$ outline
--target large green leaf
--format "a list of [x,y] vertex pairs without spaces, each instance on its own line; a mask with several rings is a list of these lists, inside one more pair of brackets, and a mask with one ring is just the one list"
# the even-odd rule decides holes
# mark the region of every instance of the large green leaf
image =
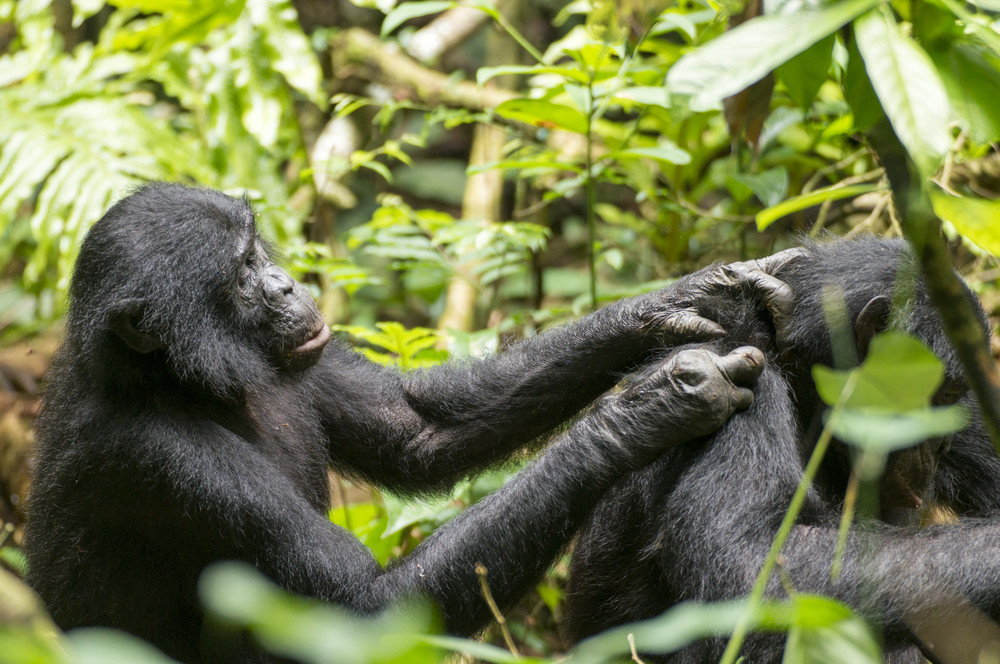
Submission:
[[861,366],[849,371],[837,371],[821,365],[813,366],[813,376],[820,396],[829,406],[842,402],[844,390],[850,390],[835,418],[831,415],[828,423],[836,438],[863,448],[886,452],[916,444],[928,439],[949,434],[961,429],[967,421],[967,410],[961,406],[930,408],[931,399],[943,379],[944,370],[940,361],[921,341],[902,333],[890,331],[874,336],[867,357]]
[[927,54],[911,39],[903,34],[890,13],[880,8],[858,18],[854,23],[857,44],[873,87],[897,136],[921,171],[928,176],[935,171],[951,145],[949,123],[952,117],[947,93]]
[[801,108],[805,109],[809,107],[826,78],[832,59],[832,50],[834,42],[834,36],[830,35],[815,43],[777,68],[776,73],[779,79],[783,82],[792,98]]
[[844,408],[835,418],[831,417],[828,422],[833,434],[840,440],[863,449],[885,453],[915,445],[929,439],[949,435],[963,428],[968,423],[968,411],[964,406],[955,405],[944,407],[927,408],[901,413],[888,413],[862,408]]
[[901,413],[925,408],[942,381],[944,370],[939,359],[920,341],[906,334],[891,331],[878,334],[872,339],[867,356],[860,367],[847,371],[837,371],[821,365],[814,366],[813,374],[820,397],[829,406],[837,404],[845,387],[854,378],[854,387],[844,406],[851,408],[873,408],[888,413]]
[[991,200],[954,196],[938,190],[932,190],[930,196],[935,214],[953,225],[958,232],[975,244],[992,253],[996,256],[1000,256],[1000,200]]
[[513,99],[502,103],[496,109],[496,113],[506,118],[542,127],[556,127],[579,133],[587,133],[587,119],[578,109],[547,101],[535,99]]
[[400,4],[391,10],[386,16],[381,29],[381,36],[385,37],[402,24],[410,19],[442,12],[455,6],[455,2],[440,0],[432,0],[423,2],[407,2]]
[[790,664],[806,662],[813,664],[880,664],[883,660],[881,650],[868,624],[841,604],[830,598],[806,595],[795,595],[794,600],[802,617],[789,631],[783,662]]
[[938,41],[926,47],[944,84],[953,107],[974,140],[979,143],[988,143],[1000,139],[1000,107],[995,96],[1000,88],[1000,73],[996,59],[989,56],[987,52],[968,43],[948,41]]
[[845,24],[876,5],[879,0],[846,0],[819,9],[786,14],[765,15],[748,21],[682,57],[668,73],[667,82],[669,91],[692,95],[692,108],[703,110],[718,108],[723,100],[761,79],[775,68],[833,33]]
[[793,213],[825,202],[858,196],[876,189],[876,185],[865,185],[842,186],[834,185],[807,193],[787,200],[763,210],[756,215],[756,222],[758,230],[763,230],[782,217]]

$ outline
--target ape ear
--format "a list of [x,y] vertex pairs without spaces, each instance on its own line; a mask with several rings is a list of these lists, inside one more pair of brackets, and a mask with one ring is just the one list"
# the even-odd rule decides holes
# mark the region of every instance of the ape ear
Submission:
[[855,333],[859,363],[866,357],[871,340],[878,333],[886,329],[888,324],[891,305],[891,300],[888,296],[880,295],[870,300],[863,308],[859,314],[855,324]]
[[139,331],[139,324],[143,315],[143,307],[141,302],[137,300],[128,300],[111,311],[108,316],[108,328],[133,350],[141,354],[146,354],[163,347],[163,343],[153,335]]

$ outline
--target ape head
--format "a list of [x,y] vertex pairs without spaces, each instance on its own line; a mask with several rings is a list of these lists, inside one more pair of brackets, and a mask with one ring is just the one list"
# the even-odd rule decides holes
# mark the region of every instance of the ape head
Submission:
[[232,397],[251,385],[259,385],[275,371],[299,371],[316,363],[331,333],[305,289],[269,260],[266,244],[256,234],[254,213],[247,201],[234,199],[212,190],[191,188],[176,184],[157,183],[142,187],[113,206],[90,230],[80,250],[71,285],[67,329],[69,342],[77,346],[76,356],[94,364],[89,368],[107,382],[127,390],[140,380],[171,380],[200,385],[219,396]]
[[[699,313],[719,322],[728,332],[727,340],[717,351],[748,343],[765,350],[789,384],[795,400],[804,456],[810,454],[823,425],[821,416],[825,408],[816,391],[810,368],[817,363],[842,369],[865,360],[872,337],[889,328],[910,334],[921,340],[941,360],[945,371],[943,384],[934,398],[934,405],[953,404],[963,398],[968,388],[962,370],[920,276],[919,267],[907,242],[870,237],[856,240],[806,244],[807,254],[776,272],[775,276],[788,284],[795,293],[795,307],[784,328],[782,349],[776,347],[773,328],[762,302],[749,307],[736,307],[722,298],[710,298],[699,305]],[[925,503],[939,459],[949,449],[950,438],[938,439],[890,454],[880,487],[880,517],[888,522],[910,521]],[[825,465],[831,490],[841,495],[851,468],[846,448],[838,446]],[[985,325],[985,314],[971,292],[967,292]]]
[[[872,338],[880,332],[892,328],[919,338],[942,362],[946,376],[933,399],[933,405],[953,405],[966,395],[967,385],[961,365],[948,340],[941,321],[932,304],[913,252],[905,241],[869,238],[851,242],[834,242],[810,246],[811,258],[789,266],[776,276],[786,281],[796,292],[796,306],[787,332],[788,348],[781,354],[796,397],[808,407],[798,409],[807,441],[814,440],[822,423],[815,416],[823,409],[811,378],[811,365],[820,363],[836,367],[837,325],[841,326],[842,355],[855,354],[847,360],[864,361]],[[927,499],[940,458],[950,449],[951,436],[931,439],[922,444],[890,454],[880,486],[880,519],[892,523],[912,523]],[[830,462],[841,466],[834,475],[846,479],[848,456],[844,448],[839,446]],[[985,328],[987,319],[976,298],[966,290]]]

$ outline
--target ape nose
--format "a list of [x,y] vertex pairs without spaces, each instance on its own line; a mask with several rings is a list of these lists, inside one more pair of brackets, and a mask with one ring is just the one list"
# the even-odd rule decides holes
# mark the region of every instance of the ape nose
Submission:
[[271,266],[267,270],[266,274],[267,278],[267,285],[264,290],[265,296],[269,303],[273,305],[281,305],[287,301],[294,291],[295,282],[289,275],[279,268],[275,266]]

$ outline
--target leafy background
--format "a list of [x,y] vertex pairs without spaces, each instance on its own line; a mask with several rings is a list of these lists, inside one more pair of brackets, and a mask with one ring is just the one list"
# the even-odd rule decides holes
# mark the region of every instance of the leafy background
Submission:
[[[27,455],[40,375],[59,332],[73,260],[85,231],[112,202],[143,181],[164,179],[197,183],[252,197],[262,230],[284,249],[286,267],[313,291],[325,315],[371,359],[410,369],[457,357],[488,353],[624,295],[657,287],[704,264],[763,256],[809,237],[866,233],[918,237],[931,223],[918,204],[894,205],[878,159],[889,126],[917,177],[911,198],[942,218],[952,258],[992,315],[998,304],[1000,162],[992,145],[1000,138],[1000,42],[993,0],[812,1],[600,0],[478,3],[321,0],[0,0],[0,494],[0,559],[9,571],[24,568],[18,548],[28,479]],[[285,596],[247,569],[223,566],[206,575],[203,594],[210,611],[251,630],[273,651],[301,661],[434,662],[453,650],[487,661],[511,661],[505,648],[435,636],[434,617],[419,607],[358,626],[334,610]],[[759,628],[787,630],[789,660],[879,661],[877,642],[865,624],[831,599],[804,596],[776,605],[757,596],[735,604],[677,607],[653,622],[610,634],[571,653],[575,662],[629,656],[629,633],[645,652],[672,650],[699,636]],[[887,339],[876,362],[853,373],[817,372],[838,436],[863,446],[876,476],[884,450],[870,449],[873,430],[906,417],[909,445],[928,432],[955,425],[955,414],[929,413],[935,359],[924,357],[932,379],[914,382],[898,372],[922,352],[907,340]],[[354,531],[383,561],[404,554],[441,523],[501,484],[512,468],[470,480],[436,501],[414,504],[333,478],[337,502],[330,519]],[[104,631],[57,636],[16,581],[0,582],[0,662],[164,661],[142,644]],[[506,615],[518,653],[544,659],[565,653],[557,628],[565,564],[558,563],[531,596]],[[494,625],[485,641],[508,644]]]

